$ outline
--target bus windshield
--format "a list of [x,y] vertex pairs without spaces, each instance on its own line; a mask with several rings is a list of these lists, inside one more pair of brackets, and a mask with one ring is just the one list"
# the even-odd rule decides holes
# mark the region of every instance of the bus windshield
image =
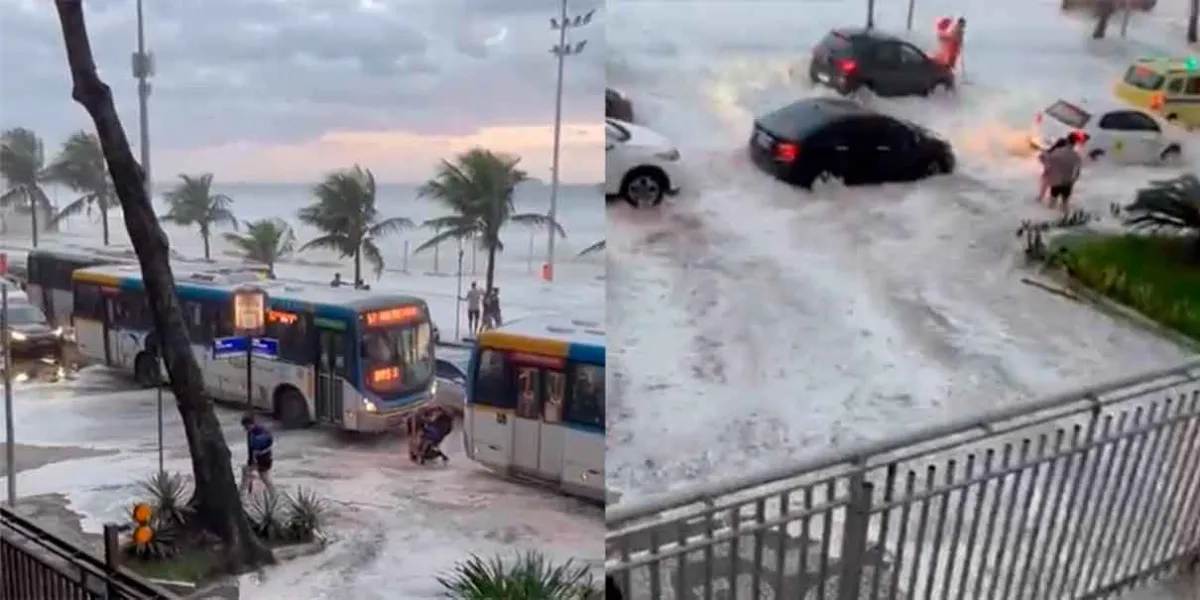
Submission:
[[[364,379],[367,387],[381,396],[398,396],[413,392],[429,385],[435,373],[434,349],[431,324],[424,318],[397,323],[391,322],[387,318],[373,317],[390,311],[367,314],[361,347]],[[417,316],[422,311],[417,307],[413,307]]]

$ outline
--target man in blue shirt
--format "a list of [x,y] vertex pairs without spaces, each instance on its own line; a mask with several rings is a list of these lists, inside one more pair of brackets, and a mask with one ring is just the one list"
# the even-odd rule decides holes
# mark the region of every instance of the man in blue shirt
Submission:
[[255,474],[261,480],[270,493],[275,494],[275,487],[270,476],[270,470],[273,464],[273,437],[270,431],[262,425],[256,423],[253,415],[248,414],[242,418],[241,423],[247,435],[248,460],[243,470],[242,491],[244,495],[253,492],[253,481]]

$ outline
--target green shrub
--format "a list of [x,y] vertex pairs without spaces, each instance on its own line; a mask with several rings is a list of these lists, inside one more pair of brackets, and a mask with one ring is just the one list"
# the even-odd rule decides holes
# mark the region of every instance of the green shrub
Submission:
[[507,561],[500,557],[484,558],[474,555],[456,565],[448,575],[436,577],[449,599],[461,600],[598,600],[603,594],[586,566],[576,565],[571,560],[561,564],[554,564],[541,553],[530,552],[519,555],[515,560]]

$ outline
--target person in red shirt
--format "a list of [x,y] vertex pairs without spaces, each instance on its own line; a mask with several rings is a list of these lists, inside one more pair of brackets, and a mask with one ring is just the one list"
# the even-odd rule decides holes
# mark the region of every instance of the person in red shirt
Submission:
[[952,70],[957,68],[961,55],[965,32],[965,18],[959,18],[955,23],[948,17],[944,17],[937,22],[938,50],[933,58],[940,63]]

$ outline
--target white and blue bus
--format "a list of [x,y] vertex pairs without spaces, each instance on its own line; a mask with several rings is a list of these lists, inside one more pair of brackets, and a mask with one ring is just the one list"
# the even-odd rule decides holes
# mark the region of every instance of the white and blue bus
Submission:
[[[315,422],[332,424],[346,431],[376,432],[402,428],[412,412],[428,404],[435,391],[434,346],[428,307],[422,298],[305,283],[263,279],[260,271],[228,269],[187,272],[187,266],[177,266],[176,289],[195,356],[203,373],[206,393],[216,399],[271,413],[287,427],[303,427]],[[131,373],[140,385],[155,386],[163,379],[139,265],[107,265],[75,270],[73,274],[73,327],[80,356]],[[248,392],[246,356],[216,356],[212,341],[232,336],[234,290],[249,282],[266,291],[269,305],[265,338],[276,340],[275,358],[251,360],[252,394]]]
[[511,322],[500,328],[480,333],[469,364],[464,424],[464,444],[469,458],[509,476],[548,485],[567,494],[605,502],[605,335],[600,323],[551,317],[534,317]]

